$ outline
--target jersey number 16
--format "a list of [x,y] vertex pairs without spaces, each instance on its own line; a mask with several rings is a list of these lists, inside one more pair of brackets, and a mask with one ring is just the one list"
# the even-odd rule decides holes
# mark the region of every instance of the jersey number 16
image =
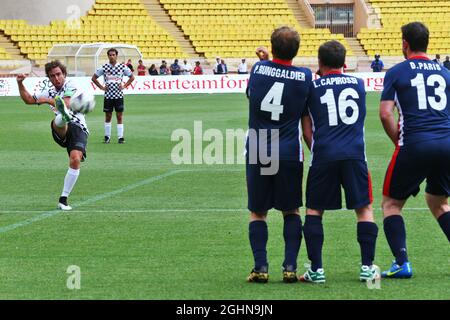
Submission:
[[[358,105],[353,99],[359,99],[358,93],[355,89],[351,88],[347,88],[342,90],[338,97],[337,106],[334,94],[333,89],[327,89],[324,95],[320,97],[321,104],[326,104],[328,109],[329,123],[330,126],[338,126],[338,115],[341,120],[344,124],[349,125],[354,124],[358,119],[359,114],[359,110]],[[348,107],[352,109],[352,115],[348,117],[347,111]],[[351,99],[347,99],[350,97]]]

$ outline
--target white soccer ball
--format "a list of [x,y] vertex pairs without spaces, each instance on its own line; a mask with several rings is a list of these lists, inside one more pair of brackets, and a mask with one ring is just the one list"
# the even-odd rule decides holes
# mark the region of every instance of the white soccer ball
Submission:
[[72,111],[84,114],[91,112],[95,107],[95,97],[91,94],[83,92],[82,92],[75,94],[70,100],[70,108]]

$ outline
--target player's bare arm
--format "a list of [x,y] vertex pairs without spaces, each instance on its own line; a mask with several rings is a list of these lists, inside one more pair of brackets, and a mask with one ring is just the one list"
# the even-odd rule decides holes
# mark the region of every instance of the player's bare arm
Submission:
[[37,102],[27,90],[24,85],[23,82],[26,78],[27,76],[23,74],[19,74],[16,79],[17,80],[20,96],[25,103],[28,104],[37,104]]
[[107,91],[107,86],[105,85],[104,87],[98,80],[98,76],[95,74],[94,74],[91,79],[92,81],[97,87],[103,91]]
[[131,77],[129,79],[125,84],[126,85],[121,85],[121,90],[126,89],[135,79],[134,75],[131,75]]
[[380,110],[379,115],[385,131],[385,132],[396,146],[398,141],[399,136],[399,132],[397,122],[394,113],[395,101],[389,100],[381,101],[380,106]]
[[27,75],[23,74],[19,74],[16,79],[17,79],[18,86],[20,95],[22,99],[25,103],[30,105],[43,104],[49,104],[54,106],[54,99],[51,99],[43,97],[36,99],[28,92],[23,83],[23,82],[27,77]]
[[311,150],[312,136],[313,132],[312,131],[312,121],[309,115],[302,117],[301,121],[302,125],[303,139],[304,137],[305,143],[306,143],[309,150]]

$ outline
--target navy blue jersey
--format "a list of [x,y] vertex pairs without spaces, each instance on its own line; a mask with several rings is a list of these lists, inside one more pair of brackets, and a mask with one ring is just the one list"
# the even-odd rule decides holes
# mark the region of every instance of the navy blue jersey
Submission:
[[386,74],[384,80],[384,88],[381,99],[383,101],[391,100],[395,101],[399,114],[399,138],[398,145],[400,146],[417,143],[422,141],[446,138],[450,137],[450,109],[449,105],[450,93],[450,72],[445,68],[441,67],[438,63],[431,61],[424,57],[415,57],[398,64],[391,68]]
[[[279,160],[288,160],[303,161],[303,153],[301,141],[302,132],[301,127],[301,116],[305,109],[307,97],[312,79],[312,74],[309,69],[276,63],[272,61],[261,61],[254,65],[251,72],[247,90],[247,94],[249,99],[249,129],[256,131],[258,142],[260,139],[260,130],[278,130],[279,152]],[[268,139],[267,154],[269,154],[271,149],[270,132],[268,132]],[[248,153],[248,138],[246,146]],[[273,157],[276,155],[269,155]]]
[[312,81],[310,93],[307,104],[309,113],[313,124],[313,139],[311,149],[311,163],[314,164],[340,160],[365,160],[364,122],[366,114],[366,94],[363,80],[349,75],[332,73]]

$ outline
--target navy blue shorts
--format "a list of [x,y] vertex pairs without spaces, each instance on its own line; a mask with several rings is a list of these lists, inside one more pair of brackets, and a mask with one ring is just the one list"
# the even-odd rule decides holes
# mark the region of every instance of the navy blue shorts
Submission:
[[313,164],[309,169],[306,190],[306,207],[311,209],[320,210],[336,210],[342,208],[341,185],[345,192],[346,205],[347,209],[358,209],[371,204],[373,200],[371,178],[368,169],[366,161],[362,160],[341,160],[318,164]]
[[257,164],[246,164],[246,171],[248,198],[248,209],[252,212],[261,213],[274,208],[281,211],[287,211],[296,209],[302,206],[302,190],[303,162],[294,161],[280,160],[278,172],[274,175],[261,175],[261,168],[268,166]]
[[383,195],[398,200],[405,200],[411,195],[416,196],[420,190],[420,184],[426,179],[426,187],[425,191],[430,194],[438,196],[444,196],[448,197],[450,194],[450,137],[449,139],[431,140],[407,146],[397,147],[393,155],[385,176],[383,191]]

